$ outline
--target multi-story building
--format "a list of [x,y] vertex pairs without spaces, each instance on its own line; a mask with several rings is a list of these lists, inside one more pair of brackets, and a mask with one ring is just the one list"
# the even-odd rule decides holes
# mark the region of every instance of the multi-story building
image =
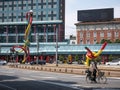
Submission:
[[77,33],[77,44],[94,44],[102,42],[100,41],[104,39],[106,40],[109,40],[113,42],[114,42],[118,39],[120,39],[120,18],[117,18],[110,21],[106,21],[94,22],[81,22],[74,24],[76,25]]
[[70,35],[70,44],[73,45],[77,44],[76,40],[76,36]]
[[[58,41],[63,41],[65,36],[65,16],[65,0],[0,0],[0,43],[23,43],[24,37],[24,33],[27,26],[26,15],[26,14],[29,10],[33,10],[33,23],[31,29],[31,37],[30,42],[36,42],[36,33],[39,33],[39,42],[52,42],[56,41],[56,36],[57,34],[58,38]],[[58,33],[56,34],[56,30]]]

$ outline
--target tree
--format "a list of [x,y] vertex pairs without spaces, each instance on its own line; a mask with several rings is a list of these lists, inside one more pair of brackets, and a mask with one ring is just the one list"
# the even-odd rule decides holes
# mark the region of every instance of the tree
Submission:
[[114,43],[120,43],[120,39],[116,39]]
[[64,60],[64,57],[61,55],[59,55],[59,60],[62,61]]
[[113,43],[111,41],[106,39],[102,39],[100,43],[103,44],[104,42],[111,43]]
[[114,57],[111,55],[109,57],[109,61],[112,61]]

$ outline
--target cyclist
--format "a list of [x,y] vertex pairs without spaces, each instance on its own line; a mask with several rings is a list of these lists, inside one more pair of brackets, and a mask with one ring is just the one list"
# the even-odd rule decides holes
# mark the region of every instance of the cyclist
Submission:
[[91,61],[90,70],[92,73],[93,77],[93,81],[96,83],[97,83],[96,78],[96,74],[98,70],[97,66],[97,62],[93,61],[92,63]]

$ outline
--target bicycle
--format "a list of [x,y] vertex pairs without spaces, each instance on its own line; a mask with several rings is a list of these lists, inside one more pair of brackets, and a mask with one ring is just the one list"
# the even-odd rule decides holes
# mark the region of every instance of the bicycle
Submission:
[[[104,72],[101,72],[99,69],[96,77],[97,84],[98,83],[100,83],[105,84],[107,81],[107,79]],[[93,81],[93,77],[92,72],[88,69],[85,71],[86,75],[86,82],[88,83],[92,83]]]

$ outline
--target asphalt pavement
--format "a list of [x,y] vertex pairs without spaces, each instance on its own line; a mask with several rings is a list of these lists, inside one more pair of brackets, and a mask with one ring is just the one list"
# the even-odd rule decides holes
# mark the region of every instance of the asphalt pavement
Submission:
[[85,81],[85,76],[79,75],[68,74],[62,73],[46,72],[42,71],[28,70],[23,69],[9,68],[5,66],[0,66],[0,90],[120,90],[120,84],[119,86],[120,80],[120,78],[108,78],[108,80],[106,84],[98,84],[100,83],[94,84],[87,84]]

